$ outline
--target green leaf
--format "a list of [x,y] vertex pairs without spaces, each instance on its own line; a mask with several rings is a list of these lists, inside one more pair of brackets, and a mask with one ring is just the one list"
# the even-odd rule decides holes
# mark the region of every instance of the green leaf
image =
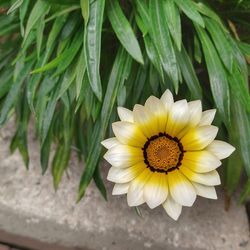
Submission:
[[73,120],[72,119],[71,114],[70,114],[64,110],[63,119],[63,124],[60,124],[61,126],[59,130],[62,134],[60,135],[62,136],[61,143],[58,144],[58,147],[53,160],[52,167],[52,171],[55,189],[57,189],[60,182],[63,174],[68,165],[68,164],[70,157],[71,150],[70,149],[72,138],[73,127],[72,124]]
[[83,80],[86,69],[86,63],[84,59],[85,59],[84,53],[84,49],[82,49],[82,50],[79,57],[76,68],[76,99],[78,99],[80,95],[81,88],[83,83]]
[[19,98],[19,102],[17,106],[17,124],[18,124],[16,132],[13,138],[12,139],[10,147],[12,153],[17,147],[19,150],[20,154],[21,154],[25,164],[25,165],[28,170],[29,164],[29,157],[28,150],[27,135],[28,127],[29,123],[30,113],[29,107],[28,107],[25,95],[21,92],[22,95]]
[[143,37],[148,33],[148,25],[147,27],[141,18],[140,15],[135,15],[135,20],[137,25],[142,33]]
[[94,173],[93,177],[96,185],[103,197],[107,202],[107,194],[106,189],[101,176],[99,166],[97,166]]
[[250,44],[239,41],[237,41],[239,47],[241,51],[245,56],[250,57]]
[[37,50],[37,58],[39,59],[41,51],[43,38],[44,31],[45,27],[44,16],[42,16],[37,28],[36,33]]
[[161,81],[159,75],[152,64],[150,64],[149,67],[150,67],[149,70],[149,76],[148,78],[149,82],[152,92],[153,95],[158,96],[159,96],[160,84]]
[[135,0],[136,10],[139,14],[145,26],[148,30],[150,27],[150,21],[148,5],[144,0]]
[[46,108],[47,103],[51,100],[49,99],[52,98],[52,89],[54,92],[54,89],[58,81],[58,79],[53,78],[45,77],[42,81],[37,92],[36,98],[35,109],[34,113],[35,113],[37,131],[40,138],[41,140],[41,137],[43,129],[43,120],[47,111]]
[[194,56],[195,60],[199,63],[201,63],[202,58],[202,54],[200,42],[196,34],[194,36]]
[[226,29],[222,22],[220,18],[216,13],[216,12],[209,8],[208,6],[201,2],[196,3],[194,2],[195,6],[196,4],[196,9],[201,13],[206,16],[212,19],[218,23],[225,32],[226,30]]
[[17,0],[17,2],[16,0],[14,4],[12,4],[12,5],[9,9],[7,13],[7,15],[13,12],[21,6],[24,0]]
[[[82,82],[76,83],[76,91],[78,91],[78,84],[82,86],[81,87],[79,91],[79,96],[77,95],[78,93],[76,93],[77,103],[75,108],[75,112],[77,112],[81,105],[85,103],[83,102],[88,102],[88,98],[93,96],[93,93],[89,83],[86,70],[83,76]],[[87,108],[87,120],[90,115],[90,111],[91,105],[85,105]],[[76,81],[79,81],[79,79],[77,80],[76,78]],[[76,77],[77,79],[77,76]]]
[[193,97],[197,99],[202,99],[202,92],[200,84],[196,74],[191,60],[184,46],[182,46],[181,49],[181,51],[176,50],[177,59],[179,64],[180,69],[182,74],[189,89],[192,96]]
[[33,74],[35,73],[39,73],[50,70],[58,66],[58,67],[54,75],[55,76],[56,76],[60,74],[68,67],[75,57],[82,44],[81,36],[81,32],[79,31],[75,36],[69,48],[65,49],[61,54],[51,61],[45,65],[32,71],[31,73]]
[[64,172],[67,166],[69,159],[69,153],[68,151],[63,144],[59,144],[52,162],[52,169],[53,181],[55,190],[57,190],[58,186],[60,182]]
[[205,26],[204,22],[202,17],[196,9],[196,4],[195,6],[194,1],[190,0],[174,0],[178,6],[185,14],[188,17],[197,24],[204,28]]
[[57,98],[59,94],[61,87],[60,85],[57,85],[46,107],[46,109],[41,120],[41,122],[42,122],[40,135],[41,145],[44,143],[51,125],[52,119],[55,112],[55,110],[57,102]]
[[8,25],[7,27],[0,30],[0,36],[5,36],[15,32],[16,31],[17,33],[19,25],[17,24],[11,24],[13,25]]
[[217,54],[217,52],[207,34],[203,29],[198,26],[195,26],[196,29],[201,42],[206,63],[208,71],[211,89],[214,100],[217,107],[221,116],[226,124],[230,124],[230,112],[229,114],[230,101],[229,88],[227,80],[227,76],[224,69],[222,64]]
[[61,55],[64,54],[64,56],[65,60],[61,60],[59,63],[55,73],[53,75],[54,77],[59,75],[62,73],[69,67],[73,64],[74,64],[73,60],[74,60],[78,52],[83,44],[82,38],[82,34],[83,34],[81,29],[79,29],[79,30],[74,37],[71,43],[69,48],[65,49]]
[[69,7],[63,8],[61,9],[54,13],[54,14],[50,16],[45,19],[45,23],[49,22],[50,21],[59,17],[61,17],[63,20],[66,16],[67,18],[67,14],[76,10],[80,9],[80,6],[76,5],[74,5]]
[[108,6],[107,11],[109,19],[113,29],[117,36],[123,46],[134,59],[140,63],[143,64],[143,58],[140,47],[132,28],[129,22],[125,16],[119,4],[118,0],[108,0]]
[[32,67],[33,61],[30,62],[25,64],[25,65],[18,75],[15,82],[12,85],[9,91],[7,96],[4,101],[4,103],[1,109],[0,118],[0,127],[6,121],[9,112],[15,103],[17,99],[19,92],[25,79],[30,71],[31,67]]
[[164,11],[164,7],[165,1],[163,0],[156,1],[154,0],[150,0],[149,5],[149,9],[151,20],[152,25],[154,28],[150,30],[152,38],[156,48],[157,48],[161,61],[163,67],[165,71],[173,82],[174,83],[176,94],[178,91],[178,72],[176,58],[174,50],[169,32],[167,25]]
[[226,185],[228,194],[231,195],[236,189],[239,183],[242,171],[242,162],[238,149],[236,149],[236,153],[235,151],[232,156],[228,159],[228,162],[226,168]]
[[71,51],[69,50],[65,50],[64,52],[54,59],[45,65],[32,71],[31,74],[39,73],[50,70],[58,66],[60,62],[67,60],[65,59],[71,56]]
[[[71,38],[76,32],[76,30],[80,20],[78,15],[74,13],[70,13],[67,18],[66,23],[64,19],[64,23],[65,22],[62,30],[60,36],[61,40],[66,40]],[[60,18],[59,16],[58,18]]]
[[232,50],[234,57],[234,62],[237,66],[239,71],[241,72],[242,76],[245,80],[245,84],[247,85],[248,81],[248,68],[246,60],[239,47],[238,46],[236,41],[231,37],[230,36],[231,47],[232,45]]
[[169,0],[165,2],[165,14],[167,21],[168,26],[172,37],[179,51],[180,49],[181,51],[182,36],[181,29],[181,25],[180,14],[178,9],[174,2],[174,0]]
[[85,60],[87,62],[86,67],[87,65],[87,71],[90,83],[93,91],[99,100],[103,99],[102,98],[102,88],[99,70],[100,64],[101,39],[102,28],[105,3],[105,0],[101,0],[95,1],[90,5],[90,11],[89,20],[85,28],[84,37]]
[[2,73],[4,74],[0,74],[0,99],[4,97],[9,91],[11,87],[13,82],[12,77],[13,77],[12,74],[11,75],[13,69],[12,68],[9,70],[7,70]]
[[99,157],[101,153],[102,148],[100,143],[104,139],[105,133],[107,129],[109,120],[113,109],[114,104],[116,100],[119,88],[122,86],[130,71],[131,63],[131,57],[122,49],[120,49],[116,57],[109,79],[102,107],[101,115],[99,119],[95,124],[94,130],[91,139],[91,144],[89,148],[89,152],[86,164],[85,170],[81,178],[79,189],[78,198],[78,202],[82,198],[85,192],[87,187],[89,184],[97,166]]
[[141,211],[139,207],[137,206],[133,207],[135,208],[135,211],[138,216],[142,218],[143,216]]
[[139,67],[137,71],[136,78],[135,76],[133,87],[132,85],[131,101],[132,105],[131,106],[135,105],[134,104],[139,102],[141,97],[142,97],[144,90],[145,86],[146,88],[148,73],[148,60],[147,62],[146,60],[145,65]]
[[240,202],[242,203],[246,201],[250,193],[250,177],[244,187],[243,191],[240,197]]
[[149,35],[147,35],[144,37],[144,41],[147,54],[151,62],[157,70],[161,77],[162,81],[164,80],[164,75],[162,67],[160,60],[160,58],[159,54],[154,45]]
[[84,19],[85,23],[85,25],[87,25],[89,18],[89,0],[80,0],[81,9],[82,15]]
[[57,39],[63,27],[65,27],[65,22],[68,15],[64,15],[64,17],[60,17],[56,18],[49,33],[49,34],[46,45],[46,54],[48,54],[50,55],[54,48],[57,41],[56,39]]
[[20,26],[21,32],[22,37],[23,37],[25,32],[24,29],[24,24],[26,13],[27,15],[28,8],[30,1],[31,0],[27,0],[23,1],[23,2],[19,9]]
[[44,142],[41,146],[40,151],[40,161],[42,170],[42,174],[46,174],[45,173],[48,168],[49,160],[49,156],[51,151],[52,139],[52,129],[50,129],[46,138]]
[[206,27],[210,34],[218,53],[218,54],[222,61],[225,66],[229,72],[232,72],[233,57],[232,48],[228,39],[221,27],[222,26],[219,26],[217,22],[211,19],[205,18]]
[[121,87],[118,92],[117,99],[117,105],[120,106],[124,106],[126,101],[127,95],[126,86],[121,86]]
[[60,2],[57,0],[42,0],[51,4],[55,4],[59,5],[57,4],[66,5],[70,5],[79,3],[79,0],[60,0]]
[[73,65],[68,69],[67,69],[63,77],[62,82],[60,85],[61,85],[60,90],[56,98],[57,98],[57,100],[63,96],[63,95],[68,89],[75,79],[76,75],[75,65]]
[[234,96],[234,92],[232,92],[232,99],[231,97],[232,103],[231,107],[232,109],[232,122],[233,126],[231,132],[235,134],[234,137],[237,138],[237,142],[239,146],[240,151],[239,152],[242,158],[243,164],[249,178],[250,176],[250,119],[249,114],[245,111],[245,107],[241,104],[237,97]]
[[49,4],[41,0],[37,0],[37,1],[34,6],[29,15],[29,17],[27,23],[24,37],[23,42],[24,43],[31,31],[34,27],[38,21],[41,17],[42,16],[49,10]]
[[[38,75],[32,75],[28,83],[27,84],[27,91],[26,89],[27,96],[27,100],[29,105],[32,112],[35,113],[34,107],[34,103],[35,95],[37,87],[39,84],[42,78],[42,75],[40,74],[36,74]],[[43,55],[44,57],[39,59],[36,66],[41,66],[46,59],[45,56],[47,55]]]
[[250,112],[250,98],[248,86],[248,80],[247,82],[242,72],[240,66],[234,61],[233,65],[232,72],[228,77],[228,81],[233,92],[235,98],[238,98],[248,112]]

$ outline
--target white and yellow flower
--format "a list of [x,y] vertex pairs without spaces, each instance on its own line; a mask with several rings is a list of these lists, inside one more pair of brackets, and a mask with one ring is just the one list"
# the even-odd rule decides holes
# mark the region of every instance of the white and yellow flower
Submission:
[[236,149],[228,143],[218,140],[214,140],[219,129],[211,124],[215,115],[215,109],[203,111],[200,100],[189,102],[182,100],[174,102],[171,92],[167,90],[160,99],[150,95],[144,106],[136,104],[133,111],[120,107],[118,109],[118,114],[121,120],[112,124],[112,126],[115,137],[107,139],[102,142],[103,146],[108,149],[104,157],[112,166],[109,171],[108,176],[108,180],[116,183],[113,190],[113,195],[127,194],[128,206],[137,206],[146,202],[151,209],[156,207],[162,205],[170,217],[177,220],[181,213],[182,206],[192,206],[195,200],[197,195],[208,198],[213,199],[217,198],[216,192],[214,186],[220,184],[220,178],[216,170],[221,164],[220,160],[229,156]]

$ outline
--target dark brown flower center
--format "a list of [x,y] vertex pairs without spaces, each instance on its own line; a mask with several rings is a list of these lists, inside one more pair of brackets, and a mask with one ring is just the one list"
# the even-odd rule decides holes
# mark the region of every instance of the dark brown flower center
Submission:
[[167,173],[174,170],[174,169],[178,169],[181,164],[181,159],[182,161],[184,151],[182,145],[178,139],[179,138],[168,136],[170,135],[163,133],[161,133],[158,135],[150,137],[143,147],[144,161],[150,169],[151,171],[156,172],[163,172]]

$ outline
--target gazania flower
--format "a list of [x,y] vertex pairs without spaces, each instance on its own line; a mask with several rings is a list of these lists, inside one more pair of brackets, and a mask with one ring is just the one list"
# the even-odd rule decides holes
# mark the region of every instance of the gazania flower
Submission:
[[235,149],[230,144],[218,140],[214,140],[219,129],[211,124],[215,115],[215,109],[203,111],[200,100],[189,102],[182,100],[174,102],[171,92],[167,90],[160,99],[153,96],[148,98],[144,106],[136,104],[133,111],[120,107],[118,109],[118,114],[121,120],[112,124],[112,126],[115,137],[102,141],[102,145],[108,149],[104,157],[112,166],[109,171],[107,179],[112,182],[116,183],[113,190],[113,195],[127,194],[127,201],[129,206],[137,206],[146,202],[148,206],[153,209],[161,204],[169,216],[176,220],[180,215],[182,210],[182,206],[192,206],[195,200],[197,195],[207,198],[213,199],[217,198],[216,192],[214,186],[220,184],[220,178],[216,170],[221,164],[220,160],[229,156]]

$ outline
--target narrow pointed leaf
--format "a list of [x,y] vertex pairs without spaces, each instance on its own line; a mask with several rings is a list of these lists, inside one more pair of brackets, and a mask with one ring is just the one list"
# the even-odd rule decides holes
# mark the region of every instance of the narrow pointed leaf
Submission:
[[163,67],[165,71],[168,75],[170,79],[174,82],[176,93],[178,90],[178,72],[176,58],[169,31],[167,25],[164,10],[164,5],[165,1],[163,0],[156,1],[154,0],[150,0],[149,5],[149,10],[152,24],[155,28],[150,30],[152,38],[156,48],[157,48],[161,61]]
[[144,41],[146,49],[147,54],[150,60],[154,66],[157,70],[160,75],[162,80],[164,79],[164,75],[161,63],[160,62],[160,57],[157,50],[156,50],[155,46],[151,40],[150,36],[148,35],[144,37]]
[[236,153],[235,151],[233,154],[228,160],[226,167],[226,181],[227,191],[230,196],[236,189],[239,183],[242,172],[242,161],[239,153],[239,149],[236,149]]
[[24,0],[18,0],[16,1],[15,1],[9,9],[7,13],[8,14],[9,14],[14,11],[21,6]]
[[233,126],[232,133],[236,134],[235,135],[234,137],[238,139],[237,140],[239,147],[239,154],[241,155],[245,170],[246,170],[248,177],[250,177],[250,121],[249,114],[246,112],[244,107],[237,98],[233,97],[232,100],[232,119]]
[[83,80],[86,68],[86,64],[84,54],[84,50],[83,48],[80,54],[76,68],[76,99],[78,99],[80,95],[81,88],[83,83]]
[[27,22],[24,38],[23,43],[27,38],[32,29],[36,24],[40,17],[44,15],[48,10],[49,8],[49,4],[44,1],[40,0],[38,0],[35,4],[29,16],[29,18]]
[[18,95],[19,92],[25,79],[30,71],[31,67],[32,67],[33,61],[27,63],[20,72],[17,77],[10,89],[2,107],[1,106],[0,121],[0,127],[6,121],[9,112],[15,103],[17,99]]
[[107,129],[109,120],[113,109],[114,104],[116,100],[119,88],[123,84],[125,79],[127,79],[128,75],[130,71],[131,63],[131,58],[128,54],[124,49],[120,49],[117,54],[116,59],[113,65],[104,99],[100,118],[95,124],[94,130],[91,139],[91,144],[89,150],[89,154],[86,163],[85,169],[83,174],[81,178],[78,195],[78,202],[82,198],[92,178],[98,163],[98,159],[101,153],[102,148],[100,142],[104,139],[105,133]]
[[178,6],[185,14],[188,17],[192,20],[197,24],[204,28],[205,26],[202,16],[199,13],[196,8],[196,6],[192,0],[174,0]]
[[214,100],[220,114],[223,118],[226,123],[229,124],[230,118],[229,108],[230,106],[230,101],[229,88],[225,71],[217,53],[217,52],[212,43],[209,37],[203,29],[196,25],[196,29],[201,42],[204,55],[208,71],[211,89]]
[[174,0],[169,0],[165,2],[165,14],[167,19],[167,23],[172,37],[179,51],[180,50],[181,50],[182,35],[181,30],[181,23],[179,10],[175,4]]
[[224,32],[218,24],[217,22],[211,19],[206,18],[205,20],[206,26],[210,34],[218,53],[218,54],[222,61],[225,66],[230,73],[232,72],[233,56],[232,48],[228,39]]
[[189,56],[184,46],[182,46],[181,51],[176,51],[177,59],[183,76],[192,96],[193,97],[197,99],[202,99],[202,92],[200,84],[194,69],[193,65]]
[[94,173],[93,178],[97,187],[105,200],[107,201],[107,192],[101,176],[99,166],[97,166]]
[[105,0],[98,0],[100,1],[95,1],[90,5],[89,16],[89,20],[86,26],[85,25],[84,38],[85,60],[87,63],[87,70],[90,83],[93,91],[99,100],[103,99],[102,98],[102,88],[99,70],[100,64],[101,41],[102,26],[103,22],[103,17],[105,4]]
[[89,16],[89,4],[90,6],[89,0],[80,0],[81,9],[82,15],[84,19],[85,23],[85,26],[88,22]]
[[146,27],[150,28],[150,19],[148,5],[146,1],[142,0],[135,0],[136,9],[140,16]]
[[107,10],[109,19],[113,29],[117,36],[123,46],[134,59],[140,63],[143,64],[143,58],[139,44],[132,28],[129,22],[125,16],[119,4],[118,0],[108,0],[108,6]]

